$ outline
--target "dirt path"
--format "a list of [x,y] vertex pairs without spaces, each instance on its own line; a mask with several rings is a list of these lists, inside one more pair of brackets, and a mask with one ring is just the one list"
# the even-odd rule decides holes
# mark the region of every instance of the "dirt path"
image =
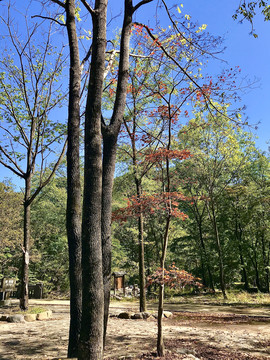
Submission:
[[[175,316],[171,319],[164,319],[164,332],[170,359],[203,359],[207,360],[214,359],[270,359],[270,319],[262,318],[270,315],[267,308],[250,309],[241,308],[234,312],[226,307],[211,307],[205,306],[195,309],[182,304],[184,308],[178,305],[167,305],[167,309],[175,311]],[[46,304],[53,312],[53,319],[45,321],[13,324],[0,321],[0,359],[5,360],[22,359],[26,360],[35,359],[65,359],[68,339],[69,315],[68,302],[46,302]],[[155,319],[139,320],[127,320],[111,317],[109,321],[107,344],[105,358],[137,358],[141,355],[154,351],[155,347],[157,326]],[[115,315],[124,310],[137,310],[137,303],[112,303],[111,314]],[[146,355],[143,359],[151,359]]]

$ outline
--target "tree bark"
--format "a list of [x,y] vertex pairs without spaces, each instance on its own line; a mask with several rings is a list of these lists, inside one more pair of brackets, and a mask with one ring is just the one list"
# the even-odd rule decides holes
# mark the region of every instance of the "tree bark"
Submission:
[[30,229],[31,223],[30,225],[31,215],[30,201],[31,193],[31,172],[25,177],[25,184],[24,207],[24,237],[23,246],[22,267],[21,284],[20,305],[20,309],[24,311],[28,310],[29,294],[29,274],[30,242]]
[[101,107],[105,66],[106,32],[107,0],[96,0],[93,13],[92,11],[93,31],[92,55],[85,119],[85,154],[84,187],[82,226],[82,285],[83,289],[82,298],[82,313],[81,328],[78,360],[99,360],[103,358],[104,303],[102,256],[101,231],[102,191],[102,159],[101,136]]
[[[140,312],[145,312],[146,310],[146,296],[145,285],[146,287],[145,280],[145,271],[144,250],[144,232],[143,234],[144,228],[143,215],[142,210],[141,212],[138,219],[138,226],[139,234],[138,232],[139,248],[139,274],[140,296]],[[136,183],[137,198],[140,199],[142,190],[141,189],[141,185],[138,179],[135,179]]]
[[105,344],[105,340],[108,317],[110,294],[111,260],[111,213],[112,195],[114,174],[116,157],[117,141],[118,136],[123,119],[126,102],[126,96],[129,72],[129,43],[131,31],[133,9],[132,0],[125,0],[125,10],[121,36],[119,67],[116,95],[112,117],[109,125],[106,125],[104,121],[102,123],[103,147],[102,188],[102,222],[101,226],[102,236],[103,277],[104,293],[104,346]]
[[66,20],[69,43],[70,55],[69,101],[68,110],[68,137],[67,160],[67,198],[66,221],[67,232],[69,251],[69,268],[70,290],[70,323],[68,353],[68,357],[77,357],[80,331],[81,325],[82,299],[81,259],[81,194],[80,171],[80,104],[81,76],[80,61],[75,19],[75,4],[74,0],[67,0],[66,5]]
[[[164,300],[164,283],[159,286],[159,293],[158,314],[158,325],[157,346],[157,355],[162,358],[165,354],[165,350],[163,334],[163,325],[162,320],[163,322]],[[162,270],[162,279],[164,279],[164,274],[165,262],[167,250],[169,235],[169,230],[171,218],[171,217],[170,213],[167,217],[163,242],[162,253],[160,261],[160,265]]]
[[102,222],[101,226],[102,236],[102,248],[103,270],[104,301],[104,348],[105,346],[105,342],[107,326],[109,311],[110,295],[111,283],[111,221],[112,195],[114,176],[116,156],[117,135],[111,135],[103,131],[103,162],[102,195]]

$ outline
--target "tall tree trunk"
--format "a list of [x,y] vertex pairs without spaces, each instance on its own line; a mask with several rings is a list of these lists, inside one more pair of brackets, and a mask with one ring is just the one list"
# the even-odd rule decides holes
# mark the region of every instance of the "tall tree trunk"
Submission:
[[95,10],[91,13],[93,22],[93,36],[91,66],[86,107],[85,126],[85,154],[84,187],[82,226],[82,283],[83,287],[82,302],[82,313],[81,328],[78,360],[99,360],[103,358],[104,305],[102,254],[101,223],[102,199],[102,159],[101,136],[101,107],[105,66],[106,30],[107,0],[95,0]]
[[133,9],[132,0],[125,0],[125,11],[121,36],[119,67],[115,102],[112,117],[109,125],[107,125],[102,120],[103,149],[103,158],[102,199],[102,245],[103,267],[104,302],[104,345],[105,341],[109,309],[110,293],[111,259],[111,213],[112,195],[114,175],[116,157],[117,141],[118,136],[123,119],[126,101],[126,95],[129,72],[129,43],[131,30]]
[[[162,283],[159,287],[159,293],[158,314],[158,325],[157,346],[157,355],[162,358],[165,354],[165,350],[163,332],[163,323],[162,325],[164,306],[164,283]],[[167,250],[169,235],[169,229],[170,225],[171,217],[170,215],[167,216],[164,237],[163,241],[162,256],[161,254],[160,264],[162,271],[162,279],[164,279],[164,274],[165,262]]]
[[[159,293],[158,316],[158,324],[157,347],[157,355],[161,357],[165,356],[165,350],[163,334],[163,326],[162,322],[164,307],[164,290],[165,292],[164,285],[165,287],[164,280],[164,275],[165,263],[167,251],[169,236],[169,230],[170,226],[172,209],[171,206],[171,202],[168,203],[167,208],[168,213],[166,217],[166,221],[164,234],[162,247],[162,251],[160,260],[160,264],[162,271],[162,283],[159,287]],[[163,179],[163,191],[170,192],[170,162],[168,157],[166,157],[166,185]],[[171,124],[170,107],[168,108],[169,118],[168,141],[167,148],[168,152],[170,150],[171,142]]]
[[221,246],[219,233],[216,219],[216,215],[213,202],[211,202],[211,210],[210,218],[212,222],[213,226],[214,234],[216,242],[218,252],[219,266],[220,284],[222,292],[224,299],[227,299],[226,291],[225,278],[224,274],[223,255]]
[[235,223],[235,236],[237,240],[238,244],[239,253],[240,261],[242,272],[242,278],[244,282],[244,288],[247,292],[249,289],[249,287],[247,273],[243,255],[242,246],[242,228],[240,222],[239,224],[236,216]]
[[66,221],[67,232],[69,251],[69,268],[70,290],[70,323],[68,353],[68,357],[77,357],[80,331],[81,325],[82,299],[81,259],[81,193],[80,170],[80,103],[81,75],[79,51],[75,19],[75,0],[67,0],[66,5],[67,25],[70,53],[70,67],[69,90],[68,121],[68,137],[67,160],[67,198]]
[[209,287],[213,290],[211,291],[215,292],[214,284],[211,270],[210,265],[209,257],[206,250],[203,235],[202,226],[201,221],[197,221],[198,226],[199,230],[200,244],[202,251],[203,255],[203,259],[206,265],[208,274],[209,282]]
[[[143,210],[141,207],[139,211],[140,211],[138,219],[138,245],[139,267],[139,276],[140,298],[140,312],[146,312],[146,301],[145,278],[145,271],[144,248],[144,223]],[[140,204],[142,192],[142,176],[143,175],[139,176],[138,171],[138,165],[136,143],[135,138],[134,133],[135,135],[137,125],[136,122],[136,116],[134,112],[133,119],[133,123],[132,130],[128,127],[127,123],[124,119],[124,124],[131,140],[132,154],[133,171],[136,190],[137,200]],[[134,99],[134,110],[136,105]]]
[[[145,312],[146,310],[146,294],[145,285],[146,287],[145,280],[145,271],[144,250],[144,232],[143,234],[144,228],[143,213],[141,209],[140,214],[138,220],[138,237],[139,253],[138,251],[139,257],[139,275],[140,297],[140,312]],[[140,201],[141,195],[142,193],[141,182],[137,177],[136,170],[135,171],[135,180],[136,186],[137,200]],[[136,159],[134,162],[134,155],[133,157],[133,164],[136,169],[137,166]]]
[[28,310],[29,294],[29,275],[30,243],[30,229],[31,223],[30,225],[31,215],[30,201],[31,193],[31,172],[25,177],[25,184],[24,207],[24,233],[23,250],[22,263],[21,284],[20,305],[20,309],[24,311]]
[[102,197],[102,222],[101,226],[102,236],[102,247],[103,269],[104,302],[104,348],[105,346],[105,341],[107,326],[109,311],[110,298],[111,280],[111,219],[112,197],[116,155],[117,135],[112,135],[103,130],[103,162]]
[[146,310],[146,296],[145,285],[146,287],[145,280],[145,271],[144,250],[144,244],[143,223],[143,214],[141,213],[138,219],[138,223],[139,235],[138,233],[139,239],[139,269],[140,289],[140,312],[145,312]]

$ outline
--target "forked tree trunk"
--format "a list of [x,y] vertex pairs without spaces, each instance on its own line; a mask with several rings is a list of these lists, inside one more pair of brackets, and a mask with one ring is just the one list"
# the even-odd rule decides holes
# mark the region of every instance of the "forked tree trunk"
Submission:
[[70,358],[78,356],[78,348],[81,323],[82,301],[81,257],[81,194],[80,171],[80,111],[81,74],[79,52],[75,18],[75,4],[74,0],[67,0],[66,5],[67,27],[70,51],[70,67],[69,90],[68,121],[68,137],[67,160],[67,198],[66,221],[67,232],[69,251],[69,268],[70,290],[70,323],[69,334],[68,355]]

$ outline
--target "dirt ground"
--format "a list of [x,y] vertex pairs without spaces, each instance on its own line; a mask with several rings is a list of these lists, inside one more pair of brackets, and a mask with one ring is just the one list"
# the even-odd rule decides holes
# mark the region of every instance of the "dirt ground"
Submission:
[[[179,359],[202,359],[206,360],[217,359],[222,360],[227,359],[231,360],[236,359],[243,360],[270,359],[270,315],[269,308],[254,308],[219,306],[194,306],[186,304],[167,304],[166,309],[174,312],[173,318],[164,319],[164,333],[166,349],[166,360]],[[20,323],[14,323],[0,322],[0,359],[4,360],[57,359],[62,359],[66,358],[69,322],[69,307],[67,301],[52,301],[45,302],[45,306],[53,311],[53,316],[51,320]],[[133,303],[113,302],[110,309],[111,316],[109,320],[107,342],[105,354],[105,359],[155,359],[155,349],[157,328],[155,319],[140,320],[120,319],[115,316],[122,311],[137,311],[138,305]]]

